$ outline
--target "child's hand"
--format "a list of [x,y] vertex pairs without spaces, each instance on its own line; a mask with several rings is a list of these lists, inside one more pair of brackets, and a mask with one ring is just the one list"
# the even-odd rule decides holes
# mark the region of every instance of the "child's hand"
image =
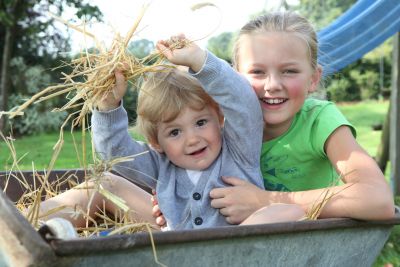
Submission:
[[107,111],[112,110],[118,107],[119,106],[122,99],[126,92],[127,88],[127,82],[124,75],[122,70],[120,69],[116,69],[114,73],[116,80],[116,82],[114,87],[111,91],[103,100],[98,102],[98,106],[97,106],[100,111]]
[[[183,34],[171,37],[169,40],[162,40],[158,41],[156,45],[158,50],[172,63],[174,64],[186,66],[192,69],[192,71],[196,72],[200,71],[205,62],[206,58],[206,52],[193,42],[188,41]],[[182,47],[178,44],[182,43]]]
[[152,213],[153,216],[156,220],[156,224],[162,228],[166,227],[166,222],[165,218],[162,213],[159,207],[158,202],[156,195],[156,193],[153,189],[153,194],[151,198],[153,206]]
[[223,177],[222,178],[225,183],[232,186],[220,188],[215,188],[210,191],[211,203],[212,207],[220,210],[220,213],[226,217],[226,221],[231,224],[239,224],[253,213],[264,206],[271,204],[272,203],[261,202],[261,195],[267,194],[268,192],[248,182],[234,177]]

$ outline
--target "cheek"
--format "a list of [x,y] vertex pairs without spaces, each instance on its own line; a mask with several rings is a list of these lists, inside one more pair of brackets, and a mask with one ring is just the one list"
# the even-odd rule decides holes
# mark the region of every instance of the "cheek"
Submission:
[[218,121],[213,122],[213,125],[209,125],[212,127],[209,127],[206,134],[208,137],[209,141],[216,144],[220,144],[222,139],[221,134],[221,123],[220,125]]
[[170,159],[175,159],[180,153],[180,146],[176,143],[170,143],[164,146],[164,152],[166,156]]
[[163,138],[159,138],[159,146],[162,150],[162,152],[166,154],[168,157],[168,154],[174,153],[174,147],[176,147],[175,141],[170,139]]
[[294,81],[291,81],[287,84],[286,85],[289,90],[288,91],[290,92],[290,96],[293,97],[300,98],[306,96],[308,91],[308,88],[306,83],[302,81],[296,80],[292,80]]
[[258,95],[262,94],[264,91],[264,83],[260,81],[256,80],[248,79],[255,93]]

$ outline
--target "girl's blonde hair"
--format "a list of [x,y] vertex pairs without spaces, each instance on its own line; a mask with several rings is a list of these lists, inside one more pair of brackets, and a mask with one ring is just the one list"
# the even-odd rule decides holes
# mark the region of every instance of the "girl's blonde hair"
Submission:
[[166,68],[164,70],[150,74],[146,79],[142,86],[138,96],[137,111],[136,130],[146,138],[149,143],[157,143],[158,124],[162,122],[168,122],[174,120],[187,107],[197,110],[202,110],[207,105],[216,110],[217,114],[222,116],[218,105],[204,90],[197,80],[186,72],[175,68]]
[[310,60],[312,68],[316,69],[318,66],[317,60],[318,56],[318,42],[315,30],[311,23],[306,19],[295,12],[287,11],[275,12],[263,15],[260,16],[250,21],[245,25],[241,29],[235,42],[233,50],[233,64],[236,69],[238,69],[239,62],[239,53],[241,41],[244,38],[253,34],[256,34],[270,32],[284,32],[293,34],[305,41],[309,49]]

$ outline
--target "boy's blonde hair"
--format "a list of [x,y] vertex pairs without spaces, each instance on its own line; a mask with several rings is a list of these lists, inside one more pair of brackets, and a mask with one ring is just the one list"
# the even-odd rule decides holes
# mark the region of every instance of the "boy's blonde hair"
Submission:
[[201,110],[208,105],[215,110],[222,120],[222,114],[217,103],[205,91],[197,80],[186,72],[175,68],[167,68],[161,71],[153,73],[146,77],[138,96],[137,111],[136,130],[146,138],[149,143],[154,143],[158,144],[157,138],[158,130],[158,124],[162,122],[168,122],[174,120],[187,107],[197,110]]
[[247,36],[254,34],[269,32],[280,32],[291,33],[305,41],[309,49],[310,60],[312,68],[315,69],[318,67],[317,59],[318,55],[318,42],[316,33],[314,28],[308,20],[296,13],[291,11],[286,11],[282,12],[274,12],[260,16],[250,21],[245,25],[241,29],[234,45],[233,52],[233,64],[236,69],[238,69],[239,52],[241,40]]

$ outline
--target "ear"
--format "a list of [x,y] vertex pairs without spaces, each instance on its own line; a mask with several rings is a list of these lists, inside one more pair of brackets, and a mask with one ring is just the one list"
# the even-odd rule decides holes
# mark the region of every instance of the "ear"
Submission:
[[222,128],[224,127],[224,117],[223,113],[219,108],[218,114],[218,118],[221,129]]
[[157,141],[151,140],[149,140],[149,143],[152,148],[157,151],[157,152],[162,153],[164,152],[162,148]]
[[224,121],[225,123],[224,116],[221,116],[219,119],[220,128],[223,128],[224,126]]
[[311,82],[310,87],[308,91],[310,93],[315,92],[317,89],[321,79],[322,75],[322,68],[319,64],[313,73],[311,77]]

